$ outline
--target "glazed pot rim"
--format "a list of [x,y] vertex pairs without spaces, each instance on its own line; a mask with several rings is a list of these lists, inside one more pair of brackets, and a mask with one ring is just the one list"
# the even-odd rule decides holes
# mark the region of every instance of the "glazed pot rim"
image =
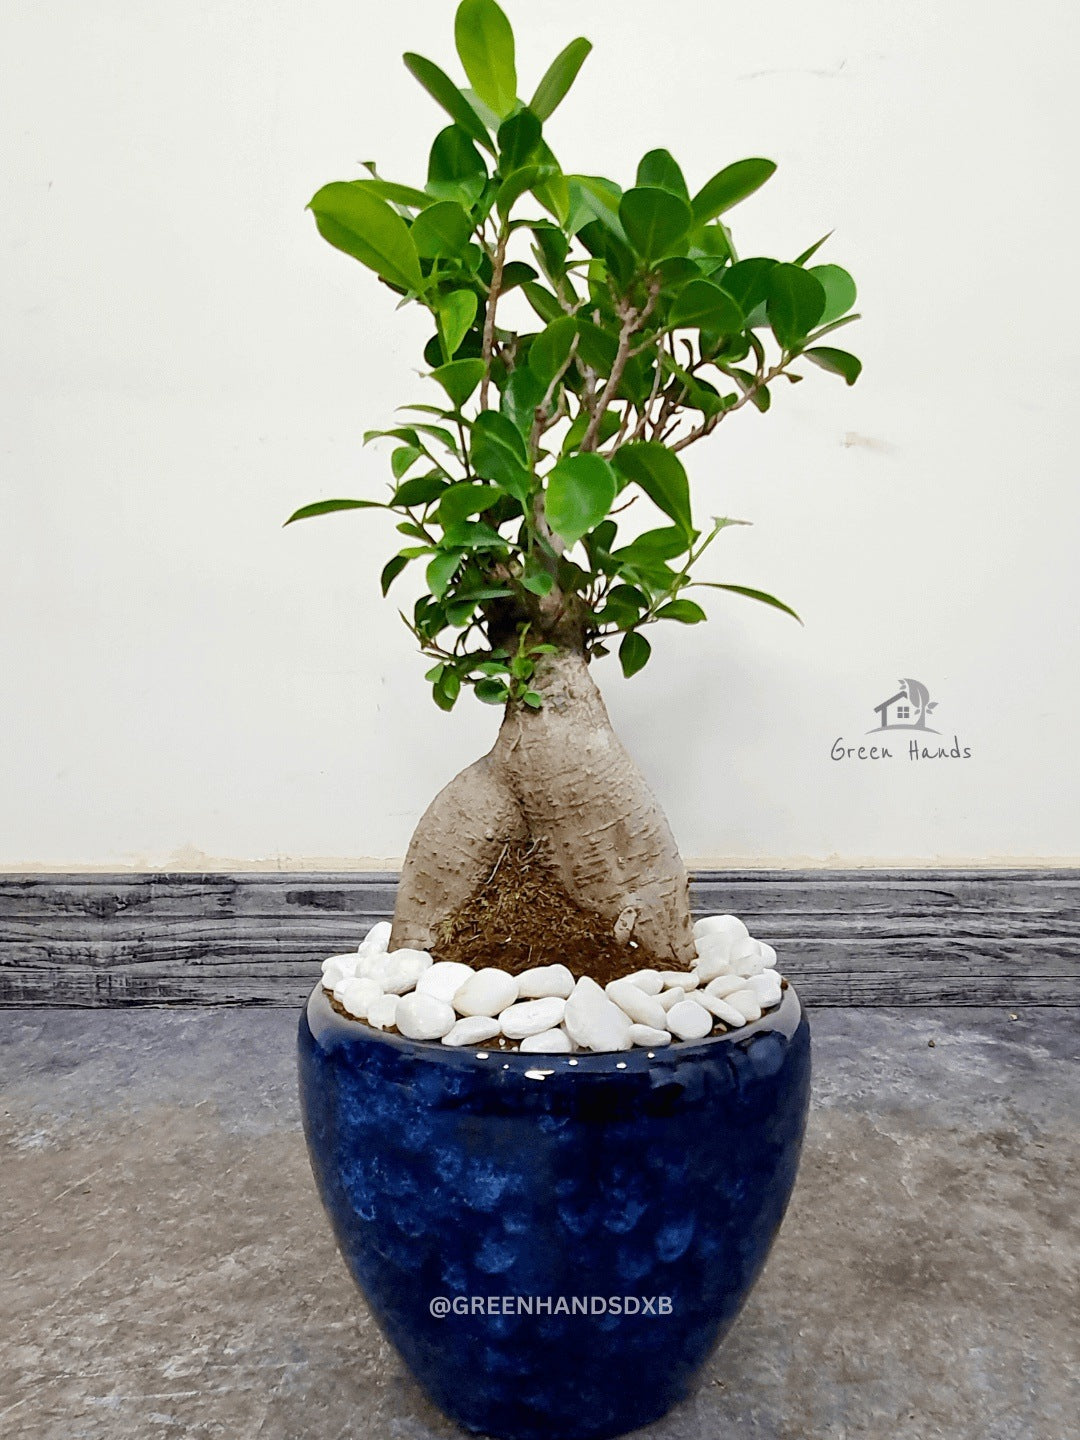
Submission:
[[786,982],[780,1005],[739,1029],[711,1035],[697,1041],[677,1041],[660,1048],[635,1047],[629,1051],[557,1053],[503,1051],[492,1045],[446,1046],[437,1041],[416,1040],[370,1027],[365,1022],[346,1018],[334,1011],[320,980],[310,994],[303,1011],[313,1038],[324,1051],[361,1044],[407,1052],[419,1061],[460,1067],[510,1070],[519,1073],[535,1072],[537,1078],[566,1071],[589,1074],[637,1073],[686,1060],[703,1060],[714,1050],[720,1059],[726,1047],[762,1034],[777,1033],[788,1041],[794,1036],[805,1013],[793,986]]

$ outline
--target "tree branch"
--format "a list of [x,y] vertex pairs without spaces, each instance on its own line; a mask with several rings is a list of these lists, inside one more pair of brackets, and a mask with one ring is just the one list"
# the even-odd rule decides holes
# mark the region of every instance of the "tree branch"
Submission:
[[579,450],[583,452],[595,450],[602,417],[617,391],[631,354],[631,341],[633,336],[648,317],[655,305],[659,292],[659,281],[654,281],[650,288],[649,296],[640,311],[627,305],[622,312],[622,322],[617,350],[611,373],[597,400]]
[[482,358],[485,367],[480,389],[479,404],[481,410],[487,409],[491,364],[494,344],[496,308],[501,290],[508,236],[504,225],[500,230],[493,261],[493,270],[486,308],[483,333]]

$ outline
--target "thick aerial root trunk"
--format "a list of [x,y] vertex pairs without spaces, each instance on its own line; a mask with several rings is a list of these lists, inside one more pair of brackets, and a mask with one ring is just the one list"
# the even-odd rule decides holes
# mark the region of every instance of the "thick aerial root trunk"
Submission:
[[440,929],[489,878],[509,842],[538,841],[557,880],[577,906],[600,917],[620,943],[636,942],[654,960],[683,966],[694,956],[687,876],[664,814],[612,728],[602,700],[581,654],[562,651],[546,657],[533,683],[545,698],[540,711],[510,705],[493,749],[440,792],[416,828],[403,869],[391,944],[429,949],[438,944]]

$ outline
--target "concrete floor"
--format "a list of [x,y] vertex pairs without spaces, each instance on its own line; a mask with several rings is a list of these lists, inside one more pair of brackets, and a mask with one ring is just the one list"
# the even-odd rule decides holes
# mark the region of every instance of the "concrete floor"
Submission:
[[[450,1440],[459,1433],[425,1401],[375,1329],[339,1260],[311,1184],[293,1087],[295,1015],[278,1010],[177,1010],[0,1012],[0,1189],[4,1260],[0,1284],[0,1435],[40,1440],[226,1437],[230,1440]],[[735,1330],[715,1356],[695,1397],[642,1435],[652,1440],[930,1440],[1074,1440],[1080,1430],[1080,1015],[1074,1011],[881,1010],[815,1013],[815,1104],[796,1196],[768,1267]]]

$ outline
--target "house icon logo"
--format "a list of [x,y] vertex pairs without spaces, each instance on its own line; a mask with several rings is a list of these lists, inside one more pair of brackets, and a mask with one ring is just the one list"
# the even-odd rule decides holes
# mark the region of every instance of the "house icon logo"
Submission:
[[901,688],[893,695],[873,708],[879,719],[879,724],[866,734],[894,730],[919,730],[934,734],[939,733],[927,724],[927,716],[936,708],[937,702],[931,701],[928,688],[916,679],[903,679],[898,682]]

